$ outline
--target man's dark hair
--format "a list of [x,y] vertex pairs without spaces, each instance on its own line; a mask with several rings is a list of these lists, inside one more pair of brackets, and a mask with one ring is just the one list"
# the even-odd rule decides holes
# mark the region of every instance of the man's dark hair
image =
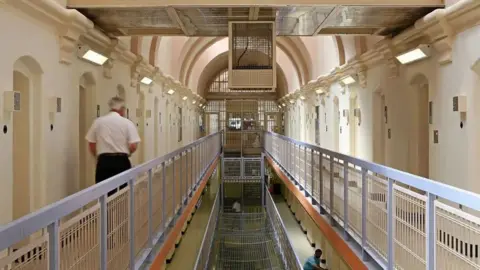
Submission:
[[316,248],[315,253],[319,253],[323,254],[322,250],[321,249],[317,249]]

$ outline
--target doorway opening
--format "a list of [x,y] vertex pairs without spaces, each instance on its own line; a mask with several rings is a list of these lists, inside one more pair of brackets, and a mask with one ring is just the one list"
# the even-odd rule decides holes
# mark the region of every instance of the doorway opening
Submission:
[[373,145],[374,149],[373,154],[373,161],[376,163],[386,165],[386,118],[385,112],[386,104],[385,96],[381,90],[374,91],[373,110],[373,128],[374,132],[373,141]]
[[411,88],[413,89],[414,113],[415,111],[413,125],[416,125],[412,128],[413,134],[413,139],[415,148],[414,152],[417,159],[412,172],[420,176],[428,178],[429,176],[429,99],[429,85],[428,80],[423,74],[419,74],[413,78],[411,82]]
[[333,110],[332,115],[333,127],[332,132],[333,130],[333,143],[332,150],[338,152],[339,152],[340,149],[339,144],[339,140],[340,132],[339,134],[340,126],[340,116],[339,101],[338,97],[335,96],[333,99]]
[[43,121],[41,104],[42,99],[41,78],[43,72],[39,64],[31,57],[25,56],[20,58],[15,62],[13,70],[13,90],[20,92],[21,99],[20,104],[20,111],[12,112],[12,178],[13,182],[12,189],[12,220],[20,218],[43,206],[46,200],[46,189],[44,181],[44,164],[45,157],[42,156],[43,152]]
[[79,191],[95,184],[94,176],[95,176],[94,168],[95,164],[95,160],[89,152],[88,147],[88,142],[84,139],[95,118],[94,110],[95,111],[94,105],[95,103],[95,82],[92,73],[86,73],[80,77],[79,90],[79,142]]

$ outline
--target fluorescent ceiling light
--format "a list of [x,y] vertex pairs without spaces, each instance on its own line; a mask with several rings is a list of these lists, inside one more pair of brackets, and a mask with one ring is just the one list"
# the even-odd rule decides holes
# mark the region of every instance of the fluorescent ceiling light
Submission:
[[323,93],[323,90],[322,89],[318,89],[317,88],[316,93],[319,94]]
[[202,107],[202,104],[199,104],[199,107]]
[[301,100],[305,100],[305,98],[302,94],[300,97]]
[[149,85],[151,84],[153,80],[147,77],[144,77],[141,81],[141,83],[148,85]]
[[176,92],[172,89],[170,89],[170,91],[169,89],[167,93],[171,95],[175,93]]
[[406,64],[410,63],[426,58],[430,55],[430,50],[429,46],[423,45],[421,45],[415,49],[412,50],[396,56],[397,60],[402,64]]
[[296,102],[292,99],[290,101],[290,103],[294,104],[292,103]]
[[194,100],[193,99],[192,104],[196,104],[196,100]]
[[277,106],[281,109],[283,107],[280,105]]
[[284,103],[282,103],[282,106],[285,107],[287,105]]
[[184,95],[183,100],[187,100],[188,98],[189,97],[185,96]]
[[344,77],[343,79],[340,80],[346,85],[348,85],[356,82],[355,78],[351,76],[346,76],[348,77]]
[[92,50],[88,50],[82,57],[84,59],[99,65],[103,65],[108,59],[108,58]]

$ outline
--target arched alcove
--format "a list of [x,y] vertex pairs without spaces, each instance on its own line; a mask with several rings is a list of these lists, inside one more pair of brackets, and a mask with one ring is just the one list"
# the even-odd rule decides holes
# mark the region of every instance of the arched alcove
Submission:
[[374,90],[373,97],[372,115],[373,119],[373,160],[375,163],[382,164],[386,165],[386,120],[387,122],[386,113],[386,101],[385,96],[382,89],[378,88]]
[[429,110],[428,112],[429,104],[429,83],[427,77],[422,74],[418,74],[413,76],[410,82],[410,87],[412,91],[412,98],[411,122],[411,138],[412,144],[411,144],[409,160],[411,161],[409,167],[411,172],[424,177],[429,177]]
[[12,216],[13,220],[17,219],[41,207],[45,202],[46,189],[45,184],[44,173],[45,159],[43,151],[43,139],[44,135],[42,102],[43,98],[42,87],[42,78],[43,70],[36,60],[29,56],[22,56],[14,63],[13,70],[13,90],[20,92],[21,98],[21,106],[20,111],[12,113],[12,165],[13,179],[12,202]]
[[88,72],[80,76],[79,87],[78,122],[79,134],[79,182],[78,187],[80,190],[95,184],[95,177],[94,179],[95,171],[95,160],[89,152],[88,147],[88,143],[85,139],[85,137],[96,116],[95,112],[96,110],[95,106],[96,102],[96,82],[92,73]]

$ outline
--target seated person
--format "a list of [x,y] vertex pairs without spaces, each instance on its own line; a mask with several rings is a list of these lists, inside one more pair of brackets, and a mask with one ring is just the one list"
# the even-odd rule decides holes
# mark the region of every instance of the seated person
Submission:
[[321,260],[322,252],[320,249],[316,249],[315,252],[314,256],[308,257],[303,267],[304,270],[325,270],[327,269],[325,260]]

